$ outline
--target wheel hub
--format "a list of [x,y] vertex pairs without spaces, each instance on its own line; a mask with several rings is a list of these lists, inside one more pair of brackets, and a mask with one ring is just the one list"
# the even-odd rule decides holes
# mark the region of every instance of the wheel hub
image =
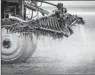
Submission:
[[11,46],[11,41],[9,39],[5,39],[4,41],[3,39],[3,47],[6,48],[10,48]]

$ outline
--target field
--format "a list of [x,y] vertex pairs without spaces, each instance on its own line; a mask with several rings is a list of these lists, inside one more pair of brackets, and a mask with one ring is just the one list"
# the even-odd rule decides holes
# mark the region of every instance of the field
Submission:
[[32,57],[27,60],[28,61],[24,63],[12,64],[2,64],[1,69],[2,75],[17,75],[26,74],[24,75],[33,74],[95,74],[95,15],[81,15],[84,19],[86,23],[85,26],[78,26],[74,28],[74,32],[76,32],[68,38],[54,40],[51,38],[50,37],[40,36],[38,39],[37,49]]

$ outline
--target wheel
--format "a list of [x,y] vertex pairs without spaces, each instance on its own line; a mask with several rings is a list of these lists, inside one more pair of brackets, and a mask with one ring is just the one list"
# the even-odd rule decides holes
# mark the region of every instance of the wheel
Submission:
[[24,36],[23,34],[17,33],[7,33],[6,29],[4,28],[2,28],[2,47],[1,56],[1,60],[4,62],[10,62],[8,63],[14,62],[12,63],[18,62],[22,62],[27,60],[34,52],[36,48],[36,40],[37,40],[35,35],[32,34],[28,36]]
[[2,46],[1,53],[1,57],[2,63],[12,63],[25,62],[28,58],[32,56],[35,50],[36,50],[37,38],[33,33],[29,34],[26,36],[25,37],[25,33],[16,33],[6,32],[8,31],[4,28],[2,28],[2,37],[1,48]]

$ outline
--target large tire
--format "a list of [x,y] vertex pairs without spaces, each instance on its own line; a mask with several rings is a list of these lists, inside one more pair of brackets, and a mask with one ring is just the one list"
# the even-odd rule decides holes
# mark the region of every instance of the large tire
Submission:
[[37,40],[35,36],[36,35],[31,34],[27,36],[26,36],[21,33],[22,34],[18,33],[7,33],[6,29],[4,28],[2,28],[2,47],[1,56],[2,62],[7,63],[5,62],[9,63],[7,62],[11,63],[22,62],[27,60],[34,52],[36,48],[36,40]]
[[33,55],[34,51],[36,50],[37,38],[33,33],[29,34],[26,36],[25,34],[21,33],[15,33],[7,32],[7,29],[3,28],[2,29],[2,43],[1,47],[2,45],[1,56],[2,63],[12,63],[25,62],[29,57]]

